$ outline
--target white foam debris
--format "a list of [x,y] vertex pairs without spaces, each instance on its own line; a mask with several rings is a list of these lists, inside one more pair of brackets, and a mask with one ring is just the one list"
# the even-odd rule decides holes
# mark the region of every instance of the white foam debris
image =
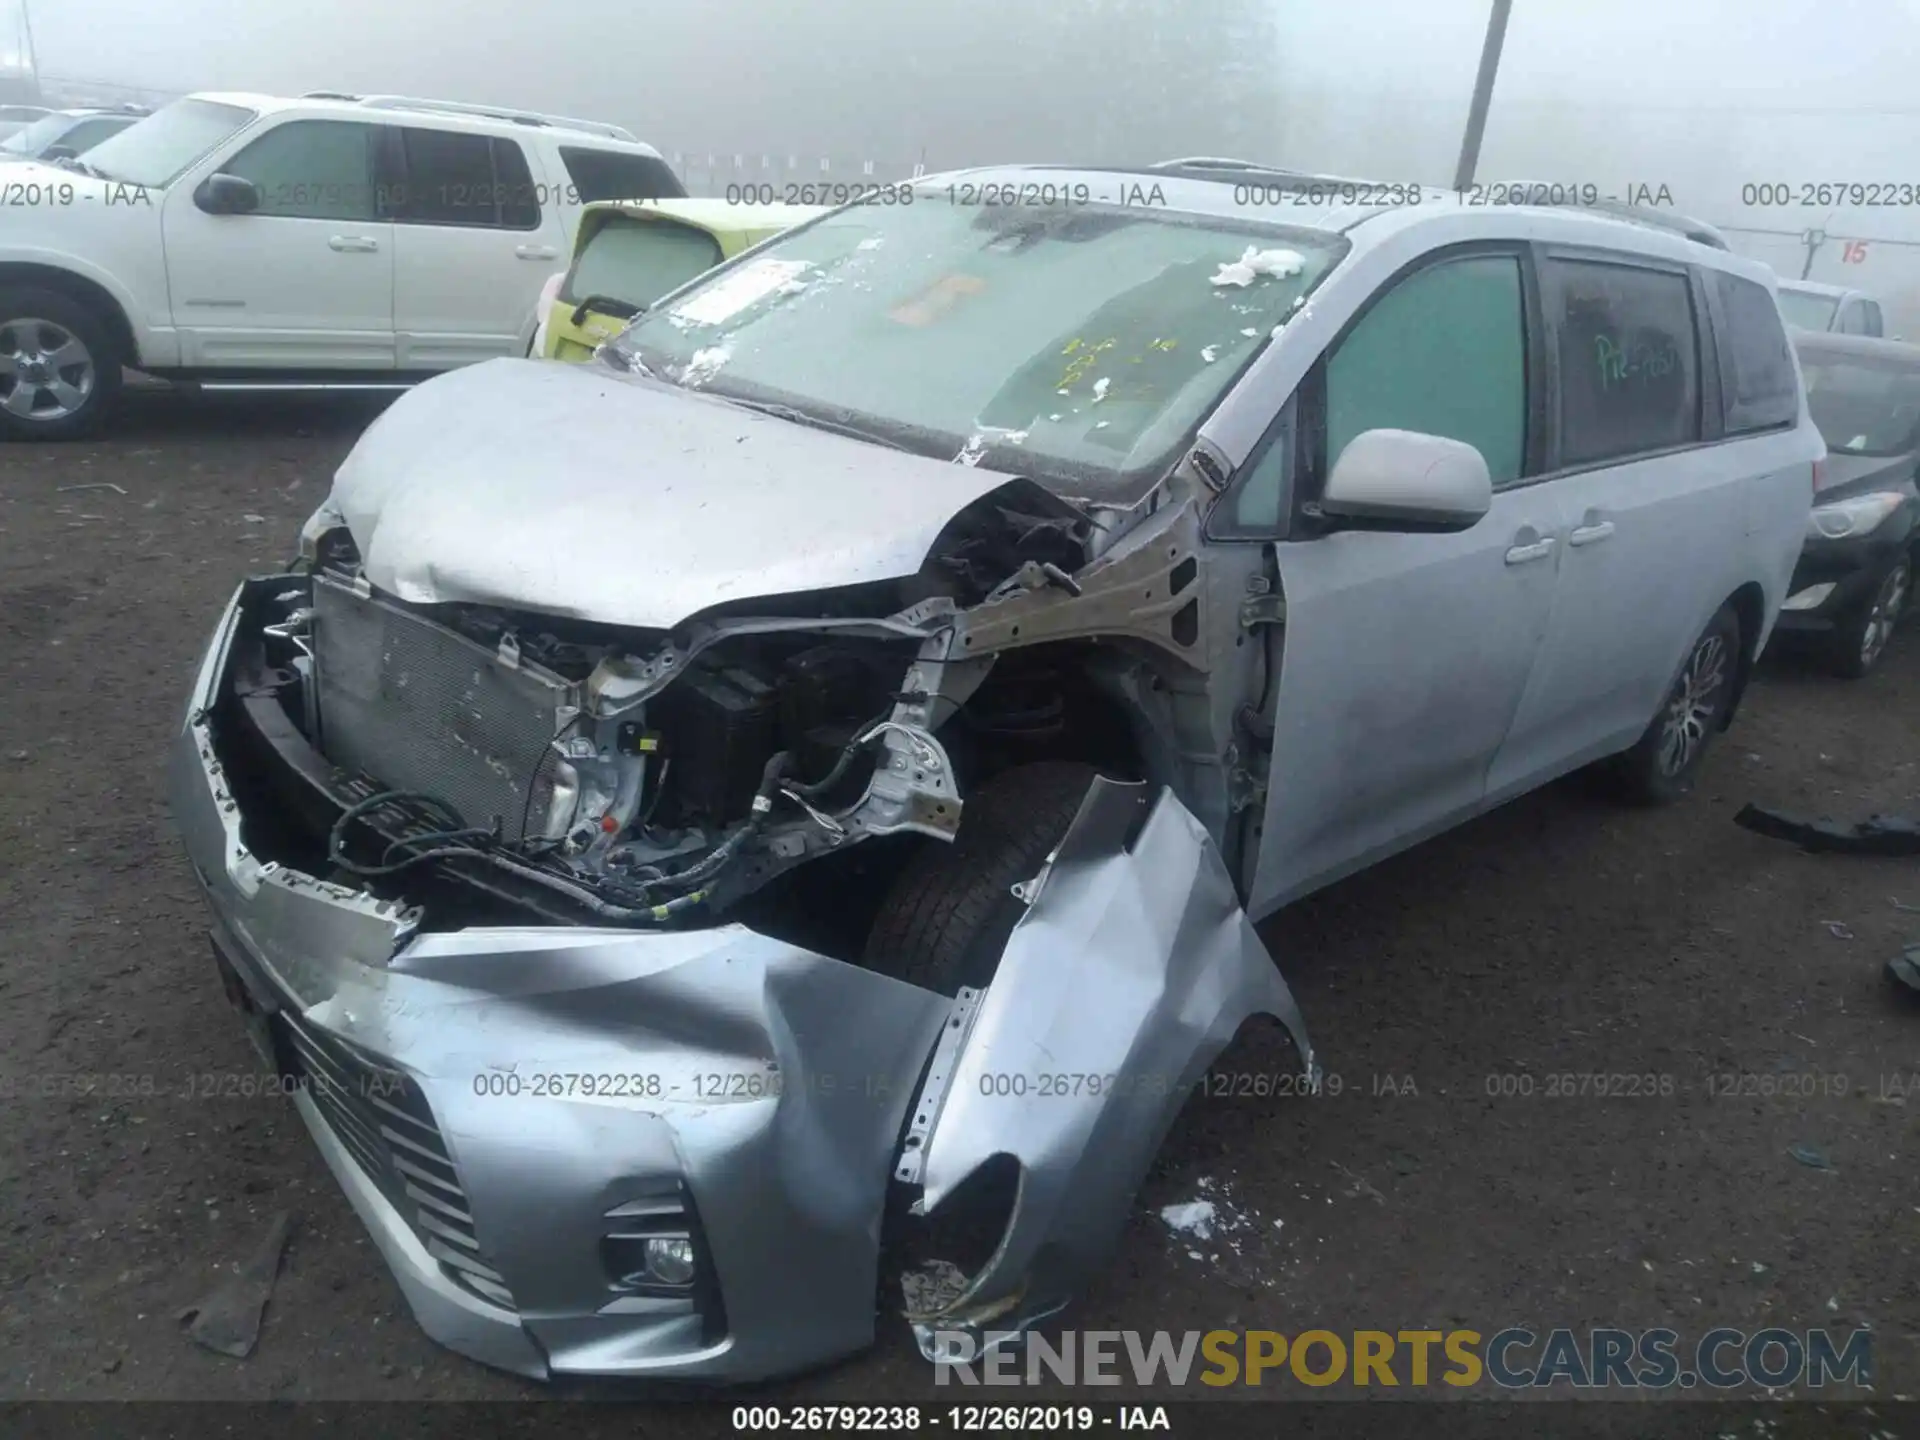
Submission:
[[1248,338],[1257,338],[1258,334],[1258,330],[1250,326],[1239,331],[1241,335]]
[[869,251],[879,249],[884,243],[884,237],[876,236],[861,240],[855,248],[860,251]]
[[1209,345],[1202,348],[1201,357],[1204,363],[1212,363],[1218,359],[1218,345]]
[[1212,1237],[1216,1209],[1211,1202],[1202,1200],[1165,1206],[1160,1212],[1161,1219],[1175,1232],[1190,1234],[1202,1241]]
[[1281,248],[1263,250],[1250,245],[1237,261],[1222,263],[1211,282],[1215,286],[1249,286],[1257,276],[1264,275],[1279,278],[1297,276],[1304,270],[1305,258],[1297,251]]
[[730,357],[730,348],[724,345],[703,348],[695,352],[685,365],[680,382],[690,388],[703,384],[721,369]]
[[1103,377],[1095,381],[1092,392],[1093,402],[1098,403],[1106,397],[1111,383],[1110,378]]

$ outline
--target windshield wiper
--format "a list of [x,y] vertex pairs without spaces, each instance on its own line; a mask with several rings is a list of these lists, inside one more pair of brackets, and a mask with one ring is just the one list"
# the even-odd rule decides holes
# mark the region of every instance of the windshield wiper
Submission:
[[709,390],[704,392],[733,405],[794,423],[907,453],[922,453],[892,437],[851,423],[833,420],[784,404],[723,394]]
[[91,178],[110,179],[107,175],[78,157],[69,156],[60,158],[52,162],[57,166],[75,171]]
[[583,324],[589,312],[594,311],[629,320],[641,313],[643,307],[609,296],[598,294],[591,294],[579,301],[571,316],[571,322],[577,326]]

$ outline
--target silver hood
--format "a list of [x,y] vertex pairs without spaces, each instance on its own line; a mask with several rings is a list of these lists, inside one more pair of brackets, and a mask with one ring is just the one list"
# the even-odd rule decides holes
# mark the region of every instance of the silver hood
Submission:
[[712,397],[662,387],[595,365],[501,359],[440,376],[403,397],[370,427],[341,467],[322,515],[345,521],[373,585],[407,601],[485,603],[661,630],[723,602],[908,577],[919,569],[942,528],[958,511],[1009,481],[1006,474],[916,456],[746,411]]

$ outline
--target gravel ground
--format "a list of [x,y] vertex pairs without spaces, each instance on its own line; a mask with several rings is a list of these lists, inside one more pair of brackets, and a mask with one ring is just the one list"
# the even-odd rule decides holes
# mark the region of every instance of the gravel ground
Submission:
[[[1266,932],[1341,1093],[1314,1098],[1196,1095],[1149,1185],[1120,1257],[1071,1322],[1099,1329],[1574,1327],[1874,1327],[1879,1394],[1920,1391],[1916,1191],[1903,1147],[1920,1104],[1920,1017],[1893,1004],[1879,966],[1920,925],[1920,875],[1911,861],[1806,856],[1730,823],[1746,799],[1845,815],[1920,809],[1920,638],[1905,636],[1880,675],[1853,686],[1770,662],[1689,803],[1655,813],[1614,809],[1572,783],[1553,787],[1289,909]],[[112,440],[78,447],[0,447],[0,1067],[7,1074],[145,1076],[152,1095],[0,1099],[0,1397],[493,1399],[551,1392],[456,1358],[423,1338],[285,1100],[214,1092],[258,1068],[209,964],[200,904],[162,806],[160,760],[204,634],[237,578],[280,559],[374,406],[316,402],[183,402],[142,396]],[[205,1293],[282,1208],[298,1222],[256,1352],[240,1362],[185,1341],[176,1313]],[[871,1353],[754,1398],[868,1400],[939,1394],[891,1312]],[[1646,1098],[1549,1097],[1550,1075],[1666,1076]],[[1256,1074],[1289,1068],[1283,1044],[1257,1037],[1235,1046],[1221,1071]],[[1162,1207],[1210,1199],[1218,1227],[1207,1241],[1169,1229]],[[1743,1075],[1770,1092],[1814,1076],[1817,1095],[1712,1095],[1712,1077]],[[1806,1145],[1831,1166],[1813,1169],[1788,1153]]]

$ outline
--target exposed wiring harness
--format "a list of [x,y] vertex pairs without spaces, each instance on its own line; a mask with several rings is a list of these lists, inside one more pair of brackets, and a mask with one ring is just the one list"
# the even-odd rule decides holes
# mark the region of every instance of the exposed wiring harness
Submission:
[[[860,754],[896,726],[886,718],[890,710],[856,732],[824,777],[811,783],[787,778],[795,760],[789,751],[779,751],[766,762],[746,821],[699,860],[674,872],[653,864],[618,870],[590,883],[541,863],[557,843],[545,840],[510,842],[503,839],[497,819],[490,827],[469,826],[449,804],[424,792],[397,790],[373,793],[345,808],[330,829],[328,849],[330,861],[351,874],[368,879],[394,875],[430,861],[461,859],[485,862],[563,894],[603,918],[619,923],[655,924],[668,920],[705,901],[710,892],[703,887],[767,826],[777,797],[787,798],[825,828],[844,835],[837,823],[810,804],[840,784]],[[443,828],[390,840],[375,865],[353,859],[345,851],[347,833],[353,822],[392,802],[410,802],[445,822]],[[655,902],[658,891],[679,892],[670,899]],[[657,791],[648,816],[660,797]]]

